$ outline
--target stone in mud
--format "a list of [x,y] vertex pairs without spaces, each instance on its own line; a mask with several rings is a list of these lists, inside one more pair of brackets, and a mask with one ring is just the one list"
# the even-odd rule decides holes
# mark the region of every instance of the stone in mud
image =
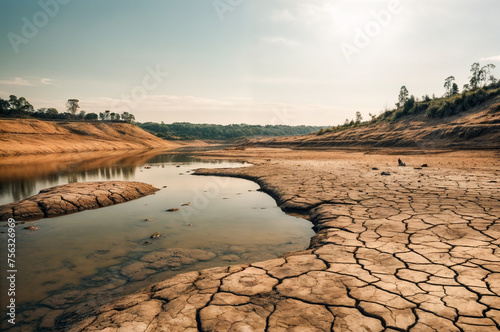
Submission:
[[38,229],[37,227],[31,226],[27,226],[23,228],[26,229],[30,231],[37,231]]
[[10,218],[17,220],[35,220],[47,217],[53,217],[90,209],[94,209],[124,202],[155,193],[158,189],[148,184],[139,182],[127,181],[105,181],[100,182],[94,182],[72,183],[41,190],[38,194],[20,201],[0,206],[0,221],[6,221]]
[[156,232],[154,233],[149,237],[152,239],[156,239],[161,237],[163,235],[160,233]]
[[170,208],[172,209],[167,209],[166,212],[175,212],[181,210],[177,208]]

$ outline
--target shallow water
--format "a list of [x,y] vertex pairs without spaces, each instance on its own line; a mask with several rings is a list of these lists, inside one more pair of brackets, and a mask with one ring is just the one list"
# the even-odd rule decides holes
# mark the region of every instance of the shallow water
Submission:
[[[51,160],[45,163],[41,157],[35,162],[3,163],[0,167],[1,204],[29,196],[46,187],[77,181],[116,180],[129,180],[145,182],[162,189],[155,194],[126,203],[54,218],[44,219],[28,223],[39,228],[35,233],[25,230],[23,224],[16,227],[17,284],[16,300],[21,309],[48,307],[52,309],[64,309],[97,297],[96,305],[106,302],[114,296],[128,293],[169,276],[182,272],[210,267],[253,262],[273,258],[288,251],[301,250],[307,247],[313,232],[309,221],[282,213],[270,196],[258,191],[259,185],[242,179],[189,175],[196,168],[233,167],[250,166],[239,162],[216,161],[203,161],[186,155],[152,154],[140,154],[135,156],[91,157],[84,160]],[[217,254],[213,259],[188,262],[179,266],[144,266],[141,258],[149,253],[161,251],[168,248],[200,249]],[[2,280],[5,280],[6,245],[2,245]],[[35,318],[36,312],[26,311],[23,319]],[[157,239],[149,238],[156,231],[163,235]],[[6,244],[6,233],[0,235],[1,243]],[[179,208],[177,212],[166,212],[172,208]],[[2,281],[2,292],[7,288]]]

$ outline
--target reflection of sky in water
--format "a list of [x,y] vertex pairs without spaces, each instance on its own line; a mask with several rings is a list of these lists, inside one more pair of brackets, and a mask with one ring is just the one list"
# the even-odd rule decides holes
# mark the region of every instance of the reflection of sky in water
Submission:
[[[79,162],[54,174],[42,174],[25,182],[18,180],[6,184],[3,180],[4,199],[15,194],[21,195],[55,185],[78,181],[111,180],[129,180],[145,182],[162,189],[155,194],[129,202],[95,210],[91,210],[55,218],[43,219],[29,223],[40,228],[35,232],[30,232],[19,226],[17,230],[19,302],[43,300],[50,292],[59,292],[71,289],[86,292],[96,287],[95,279],[118,279],[127,283],[120,288],[120,292],[127,293],[180,272],[210,267],[252,262],[273,258],[285,252],[307,248],[312,233],[310,222],[283,214],[271,197],[257,190],[259,185],[246,180],[231,178],[189,175],[192,170],[201,167],[240,167],[241,163],[217,161],[202,161],[186,156],[160,155],[144,159],[140,163],[117,161],[105,166],[92,169],[91,163]],[[162,270],[142,281],[132,282],[120,272],[123,267],[140,260],[142,255],[167,248],[184,248],[201,249],[217,253],[217,258],[207,262],[200,262],[178,271]],[[158,241],[148,238],[157,231],[163,235]],[[236,255],[236,261],[227,261],[222,258],[228,255]],[[180,208],[179,212],[165,212],[171,208]],[[7,234],[0,234],[3,243]],[[152,245],[145,245],[144,241],[151,241]],[[4,255],[5,250],[1,247],[0,254]],[[4,268],[0,274],[3,279]]]

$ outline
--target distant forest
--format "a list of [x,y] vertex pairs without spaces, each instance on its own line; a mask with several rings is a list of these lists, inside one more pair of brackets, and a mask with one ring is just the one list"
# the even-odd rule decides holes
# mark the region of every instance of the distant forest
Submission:
[[303,135],[312,133],[324,128],[319,126],[302,126],[272,125],[264,125],[234,124],[228,125],[206,124],[196,124],[183,122],[179,122],[170,124],[147,122],[145,123],[137,123],[138,126],[148,131],[161,138],[171,140],[202,139],[207,139],[222,140],[246,137],[265,136],[280,136]]

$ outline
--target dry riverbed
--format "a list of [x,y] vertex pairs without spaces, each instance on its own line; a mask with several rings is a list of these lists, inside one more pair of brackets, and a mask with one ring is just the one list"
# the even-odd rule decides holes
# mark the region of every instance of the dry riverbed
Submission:
[[[139,293],[124,297],[102,307],[90,314],[60,313],[72,325],[70,331],[124,330],[143,331],[286,331],[295,328],[300,331],[499,331],[500,327],[500,162],[498,151],[467,151],[426,154],[397,151],[356,152],[330,151],[293,151],[285,149],[252,149],[215,152],[206,156],[243,159],[253,163],[254,167],[202,170],[197,173],[241,177],[257,181],[265,191],[274,197],[283,209],[308,214],[317,232],[307,250],[287,254],[283,257],[257,263],[216,268],[182,274],[158,283]],[[397,167],[398,156],[406,163],[406,167]],[[59,320],[54,316],[56,328]]]

